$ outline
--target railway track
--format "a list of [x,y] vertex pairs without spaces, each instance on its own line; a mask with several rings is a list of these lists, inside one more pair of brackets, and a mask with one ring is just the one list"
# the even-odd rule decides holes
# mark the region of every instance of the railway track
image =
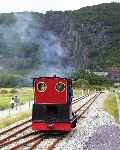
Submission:
[[78,99],[72,101],[72,104],[74,104],[80,101],[80,100],[84,99],[90,95],[88,94],[85,95],[81,97],[76,98]]
[[[28,120],[22,123],[7,130],[0,133],[0,146],[1,150],[5,148],[5,150],[15,150],[20,148],[30,150],[36,149],[36,148],[40,143],[45,141],[47,136],[46,134],[42,133],[34,132],[31,130],[29,131],[27,130],[31,127],[31,119]],[[74,121],[75,119],[79,119],[78,120],[87,112],[90,107],[94,102],[100,94],[96,94],[76,110],[74,111],[75,115],[75,117],[71,120]],[[59,137],[57,137],[54,139],[51,136],[50,140],[50,144],[48,144],[47,150],[53,150],[59,142],[63,140],[66,136],[67,138],[67,134]],[[80,99],[77,99],[73,104],[77,103]],[[23,134],[24,130],[26,132]],[[1,139],[4,135],[5,137]],[[12,131],[12,134],[9,133]],[[53,141],[52,142],[51,140],[53,139]],[[18,129],[17,130],[17,131],[14,130]],[[85,98],[84,96],[83,99]],[[6,133],[6,137],[5,135]],[[27,132],[28,131],[28,134]]]
[[74,114],[77,116],[74,118],[72,119],[76,119],[79,120],[82,116],[83,115],[87,112],[87,109],[88,111],[90,107],[101,93],[97,94],[91,98],[81,106],[75,111],[74,110]]
[[[31,127],[31,119],[30,119],[28,120],[27,120],[19,124],[8,129],[1,132],[0,133],[0,144],[1,144],[9,140],[15,136],[23,132]],[[89,95],[84,95],[86,96],[79,97],[72,103],[74,104],[87,97]],[[9,143],[8,141],[7,143]]]
[[24,121],[21,123],[10,128],[0,132],[0,137],[5,134],[12,131],[13,130],[17,128],[22,126],[31,121],[31,119],[27,119],[29,120]]
[[24,139],[24,142],[21,142],[15,146],[14,146],[8,149],[11,150],[16,150],[22,147],[22,148],[27,147],[28,149],[29,150],[31,149],[32,150],[39,144],[40,144],[40,142],[44,140],[44,135],[42,134],[38,134],[34,135],[32,137],[30,136],[27,137],[27,139]]
[[63,140],[66,136],[60,136],[62,137],[58,137],[50,146],[48,146],[47,150],[53,150],[59,142]]
[[[75,119],[77,118],[78,120],[83,117],[81,116],[84,115],[86,112],[94,102],[100,94],[101,93],[97,94],[90,99],[86,102],[74,112],[75,114],[79,112],[79,114],[75,117],[73,118],[73,122],[74,120]],[[64,135],[63,137],[59,137],[49,146],[47,150],[53,150],[59,142],[65,138]],[[80,111],[82,108],[83,110],[80,112]]]

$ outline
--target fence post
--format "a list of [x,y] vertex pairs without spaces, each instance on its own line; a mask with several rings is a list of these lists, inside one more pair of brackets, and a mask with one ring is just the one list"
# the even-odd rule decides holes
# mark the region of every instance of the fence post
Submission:
[[29,109],[30,107],[30,97],[29,99]]
[[83,88],[82,90],[82,97],[84,95]]
[[10,105],[9,107],[9,117],[10,115]]
[[87,92],[88,96],[90,92],[88,88],[88,94]]

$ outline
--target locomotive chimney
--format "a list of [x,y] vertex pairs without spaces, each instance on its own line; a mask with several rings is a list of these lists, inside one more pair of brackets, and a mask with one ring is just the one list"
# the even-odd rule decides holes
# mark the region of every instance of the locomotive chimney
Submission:
[[53,75],[53,77],[56,77],[56,75]]

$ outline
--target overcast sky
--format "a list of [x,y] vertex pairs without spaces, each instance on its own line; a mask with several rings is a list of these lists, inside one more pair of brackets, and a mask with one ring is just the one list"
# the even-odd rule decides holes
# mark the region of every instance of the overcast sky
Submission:
[[43,12],[43,13],[49,10],[73,10],[78,9],[82,7],[88,6],[95,5],[102,3],[109,3],[114,1],[116,2],[120,2],[120,0],[0,0],[0,13],[5,12],[13,12],[26,11],[30,11]]

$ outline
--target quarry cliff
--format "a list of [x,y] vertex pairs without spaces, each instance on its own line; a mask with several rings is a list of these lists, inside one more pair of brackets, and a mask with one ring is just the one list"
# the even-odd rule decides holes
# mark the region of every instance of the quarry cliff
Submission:
[[103,70],[108,67],[120,67],[120,17],[120,3],[112,3],[108,4],[103,4],[82,8],[78,10],[61,12],[62,11],[49,11],[44,14],[37,13],[31,12],[11,13],[7,14],[0,14],[0,69],[3,72],[13,72],[17,74],[29,74],[29,72],[35,72],[40,73],[35,70],[39,70],[45,74],[46,74],[46,68],[48,69],[47,72],[57,72],[65,70],[70,70],[74,68],[97,70]]

